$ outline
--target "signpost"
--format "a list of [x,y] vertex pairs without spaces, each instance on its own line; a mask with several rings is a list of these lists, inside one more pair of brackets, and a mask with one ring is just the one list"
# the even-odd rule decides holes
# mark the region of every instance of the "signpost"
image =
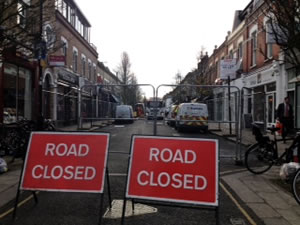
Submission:
[[175,137],[143,136],[134,135],[132,139],[126,191],[123,208],[122,223],[124,223],[124,219],[126,207],[126,199],[137,199],[172,203],[177,204],[184,204],[203,207],[212,207],[218,215],[218,194],[219,174],[218,162],[219,158],[218,153],[218,140]]
[[227,79],[228,87],[228,99],[229,105],[228,110],[229,120],[230,136],[232,133],[231,114],[230,97],[231,96],[230,89],[230,80],[236,78],[236,60],[235,58],[233,59],[225,59],[220,61],[220,79],[225,80]]
[[101,210],[102,206],[105,178],[109,141],[109,133],[87,133],[71,132],[67,133],[57,132],[32,132],[24,165],[16,199],[15,210],[18,202],[19,190],[30,190],[69,192],[101,193]]

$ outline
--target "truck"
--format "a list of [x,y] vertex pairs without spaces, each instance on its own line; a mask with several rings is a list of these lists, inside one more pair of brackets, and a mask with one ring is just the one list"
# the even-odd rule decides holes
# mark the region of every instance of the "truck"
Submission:
[[156,118],[159,120],[162,120],[164,117],[164,106],[163,101],[159,98],[150,98],[146,103],[146,116],[148,120],[154,119],[156,114]]

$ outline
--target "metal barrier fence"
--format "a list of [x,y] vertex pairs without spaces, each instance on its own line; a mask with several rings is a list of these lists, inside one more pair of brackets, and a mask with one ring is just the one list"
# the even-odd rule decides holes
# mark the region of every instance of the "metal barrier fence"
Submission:
[[[240,144],[242,128],[241,127],[241,96],[239,88],[232,86],[208,85],[173,85],[165,84],[159,85],[156,89],[150,84],[138,84],[136,85],[85,85],[79,90],[78,101],[78,128],[83,130],[83,124],[89,121],[92,126],[100,121],[112,122],[118,119],[115,114],[116,108],[119,103],[110,101],[109,91],[104,95],[106,89],[114,87],[125,88],[146,86],[152,88],[153,92],[153,98],[157,99],[160,90],[165,87],[174,87],[180,91],[176,94],[179,99],[185,99],[187,91],[194,97],[195,102],[201,102],[206,104],[208,109],[208,122],[210,130],[219,130],[224,135],[235,137],[236,143],[235,153],[225,157],[233,157],[237,160],[241,160],[241,149]],[[157,115],[158,111],[157,109],[153,111],[155,114],[153,118],[153,135],[157,135]],[[142,118],[123,118],[130,120],[139,120]],[[186,122],[190,121],[181,118],[177,121]],[[183,102],[190,102],[190,98]],[[164,117],[164,121],[168,121],[168,119]]]
[[[158,96],[158,92],[160,88],[167,87],[176,87],[179,93],[174,95],[180,96],[181,99],[185,99],[185,97],[180,95],[187,94],[194,96],[198,96],[196,102],[206,103],[208,110],[208,119],[209,129],[212,130],[222,131],[223,135],[235,137],[236,145],[235,154],[227,157],[235,157],[237,161],[241,161],[241,148],[240,143],[241,131],[240,127],[241,119],[241,106],[240,98],[241,96],[239,88],[235,86],[207,85],[193,85],[189,84],[177,85],[162,84],[157,87],[156,92],[156,96]],[[179,121],[189,122],[189,120],[181,120]]]

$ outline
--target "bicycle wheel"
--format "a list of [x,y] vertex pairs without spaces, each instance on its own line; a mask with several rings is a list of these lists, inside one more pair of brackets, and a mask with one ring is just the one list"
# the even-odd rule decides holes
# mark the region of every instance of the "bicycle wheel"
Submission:
[[247,169],[251,172],[255,174],[261,174],[267,171],[271,168],[274,163],[274,159],[275,151],[272,145],[267,144],[263,145],[257,143],[249,147],[245,154],[245,164]]
[[296,173],[293,179],[292,184],[292,191],[295,198],[299,205],[300,203],[300,168]]

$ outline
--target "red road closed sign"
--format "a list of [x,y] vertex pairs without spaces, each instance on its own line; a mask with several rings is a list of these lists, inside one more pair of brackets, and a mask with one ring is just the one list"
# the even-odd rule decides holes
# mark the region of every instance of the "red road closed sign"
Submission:
[[131,157],[129,167],[126,194],[126,198],[135,198],[182,203],[187,203],[210,206],[218,206],[218,184],[219,180],[218,173],[218,140],[206,139],[181,138],[150,136],[133,136],[131,147]]
[[65,133],[57,132],[53,133],[39,132],[33,132],[31,136],[25,161],[21,184],[21,189],[28,190],[62,191],[69,192],[86,192],[103,193],[109,141],[109,133]]

